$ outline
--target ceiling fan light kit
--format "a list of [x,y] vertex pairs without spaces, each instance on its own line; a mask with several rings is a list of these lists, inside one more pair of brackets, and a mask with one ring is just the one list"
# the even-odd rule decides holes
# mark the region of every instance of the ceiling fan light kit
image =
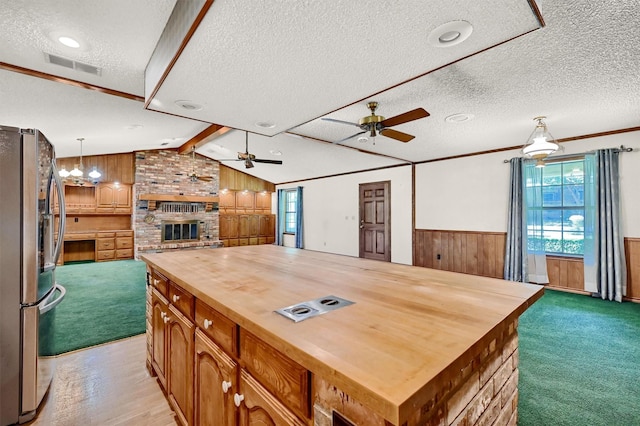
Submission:
[[534,118],[536,125],[533,131],[527,140],[521,151],[524,156],[530,158],[537,160],[536,167],[544,167],[544,160],[550,155],[556,152],[560,147],[548,130],[547,126],[544,122],[545,116],[539,116]]

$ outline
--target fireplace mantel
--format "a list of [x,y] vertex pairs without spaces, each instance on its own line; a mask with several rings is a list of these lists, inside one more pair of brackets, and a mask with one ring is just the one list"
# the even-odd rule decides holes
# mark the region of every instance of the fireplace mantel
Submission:
[[148,201],[148,210],[152,211],[157,208],[157,203],[162,201],[171,202],[201,203],[206,204],[205,210],[208,212],[213,209],[213,203],[219,203],[219,196],[204,196],[184,195],[162,194],[156,194],[150,193],[148,194],[139,194],[139,200],[144,200]]

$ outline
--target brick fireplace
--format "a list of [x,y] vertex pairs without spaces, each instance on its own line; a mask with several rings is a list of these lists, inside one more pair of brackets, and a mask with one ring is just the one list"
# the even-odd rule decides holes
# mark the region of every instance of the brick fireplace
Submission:
[[[200,156],[182,155],[173,150],[136,151],[135,158],[135,168],[136,172],[134,190],[135,210],[134,214],[135,250],[136,257],[141,253],[188,249],[220,247],[219,232],[218,198],[219,178],[219,166],[216,161]],[[189,178],[194,170],[200,176],[212,176],[211,180],[207,181]],[[188,238],[175,239],[175,231],[185,235],[188,229]],[[167,224],[181,225],[167,228]],[[169,231],[172,238],[166,238]],[[188,228],[181,224],[189,224]]]

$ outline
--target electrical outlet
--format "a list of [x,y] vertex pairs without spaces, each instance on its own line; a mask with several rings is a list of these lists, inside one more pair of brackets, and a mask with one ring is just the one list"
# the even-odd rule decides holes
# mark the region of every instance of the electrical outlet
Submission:
[[441,255],[439,254],[437,254],[437,260],[440,260],[441,259]]

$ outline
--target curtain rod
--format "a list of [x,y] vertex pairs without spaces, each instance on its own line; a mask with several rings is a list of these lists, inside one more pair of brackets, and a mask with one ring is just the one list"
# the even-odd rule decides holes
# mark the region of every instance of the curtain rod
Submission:
[[[629,147],[625,147],[625,146],[621,144],[619,148],[613,148],[618,152],[633,152],[634,150],[633,148]],[[559,156],[551,157],[554,159],[561,159],[565,157],[573,157],[583,155],[583,154],[575,153],[577,154],[570,154],[563,156]],[[506,159],[502,161],[504,162],[502,163],[508,163],[511,161]],[[593,151],[588,151],[584,154],[595,152],[595,150],[591,150]]]

